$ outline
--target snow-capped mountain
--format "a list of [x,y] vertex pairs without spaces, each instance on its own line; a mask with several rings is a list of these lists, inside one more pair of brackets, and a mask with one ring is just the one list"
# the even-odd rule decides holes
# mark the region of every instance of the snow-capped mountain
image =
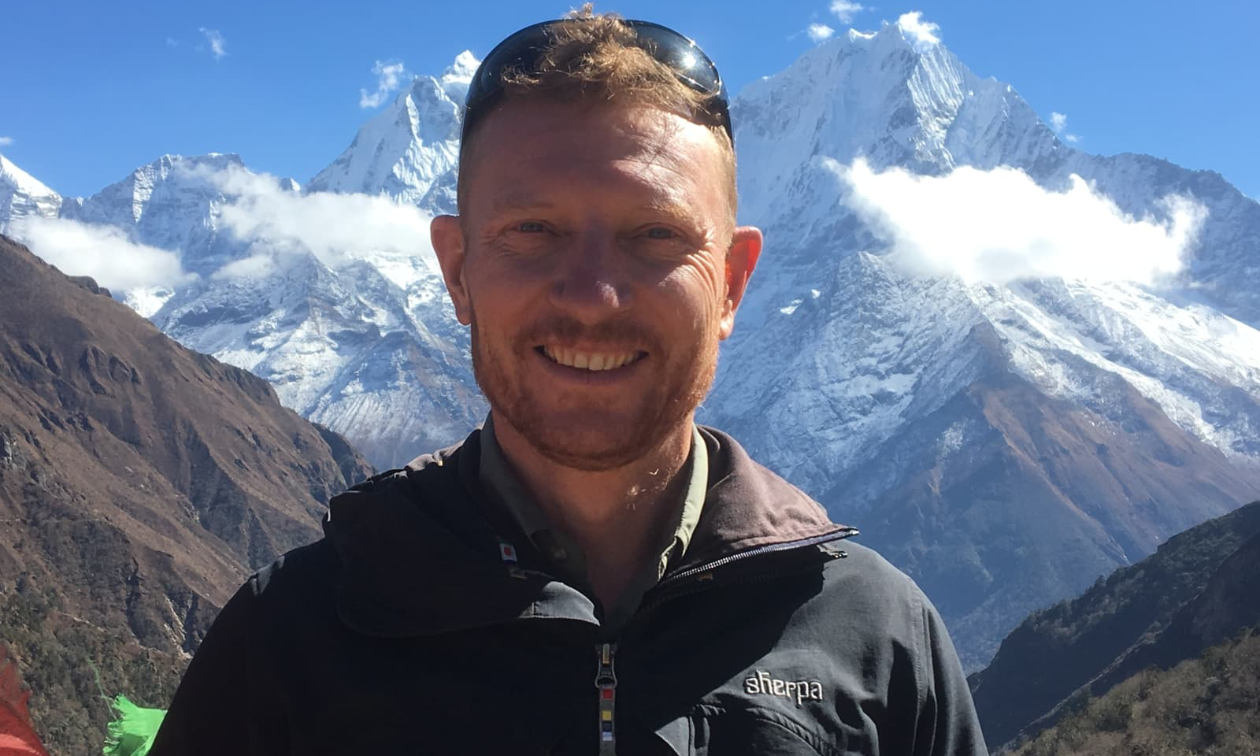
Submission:
[[458,161],[461,104],[479,61],[468,51],[464,51],[440,77],[415,77],[410,88],[388,107],[362,127],[349,147],[330,165],[309,181],[308,190],[353,193],[383,194],[397,201],[413,204],[434,213],[452,213],[455,207],[455,169]]
[[[186,346],[247,369],[272,382],[282,402],[307,418],[333,429],[353,429],[355,447],[383,468],[402,464],[419,453],[455,442],[484,417],[486,406],[476,388],[468,358],[468,335],[448,309],[437,263],[427,245],[426,215],[412,210],[409,226],[386,246],[359,245],[312,248],[310,234],[295,233],[271,217],[301,207],[304,196],[317,204],[321,194],[302,194],[298,182],[253,175],[235,154],[215,154],[193,157],[165,155],[89,198],[67,200],[59,206],[62,220],[119,230],[133,243],[177,253],[183,270],[195,277],[191,283],[115,293]],[[362,206],[351,198],[348,206],[305,208],[313,215],[355,214]],[[444,83],[458,96],[459,84],[449,72]]]
[[109,226],[123,230],[130,241],[178,253],[185,271],[207,277],[242,254],[245,245],[224,233],[219,215],[224,202],[223,192],[209,178],[225,171],[245,169],[240,155],[212,153],[207,155],[191,157],[164,155],[88,198],[68,200],[62,207],[59,217],[87,224]]
[[[1260,245],[1260,208],[1213,173],[1189,171],[1144,155],[1094,156],[1066,147],[1009,85],[977,77],[940,44],[922,44],[893,23],[874,35],[854,32],[815,48],[786,70],[746,87],[732,106],[740,161],[741,219],[765,229],[768,243],[702,417],[744,439],[755,456],[818,498],[840,519],[863,525],[870,541],[927,587],[953,629],[967,666],[984,664],[1011,623],[1037,607],[1080,590],[1098,575],[1142,557],[1166,537],[1260,494],[1260,309],[1256,308],[1260,269],[1250,263]],[[1048,190],[1064,190],[1075,173],[1133,217],[1162,217],[1162,197],[1191,197],[1208,211],[1192,260],[1176,287],[1156,292],[1123,282],[1045,280],[996,285],[911,274],[887,256],[888,242],[843,200],[849,189],[832,168],[862,158],[875,170],[902,168],[918,175],[941,176],[961,166],[1019,168]]]
[[[1064,145],[1009,85],[975,76],[942,45],[896,22],[872,34],[851,32],[811,50],[785,71],[749,85],[732,103],[740,175],[741,221],[763,227],[768,242],[700,419],[730,430],[762,461],[808,491],[923,584],[946,618],[969,668],[986,663],[999,641],[1029,610],[1074,593],[1118,565],[1138,560],[1164,538],[1260,494],[1260,336],[1260,207],[1212,172],[1194,172],[1145,155],[1093,156]],[[256,180],[231,156],[162,159],[90,199],[65,203],[62,216],[133,229],[137,241],[177,252],[198,281],[175,292],[153,319],[179,341],[269,378],[285,404],[349,437],[377,466],[391,466],[463,435],[485,412],[467,358],[467,333],[454,320],[435,264],[417,229],[415,244],[319,248],[268,224],[242,224],[242,184]],[[1047,191],[1062,192],[1080,178],[1132,219],[1168,220],[1170,195],[1195,203],[1205,216],[1180,278],[1155,288],[1122,281],[1047,277],[994,283],[918,272],[899,263],[886,232],[855,208],[841,170],[861,159],[872,168],[940,178],[959,168],[1017,167]],[[317,201],[383,196],[428,214],[453,211],[460,101],[476,61],[465,53],[442,77],[421,77],[361,129],[348,149],[301,190],[291,181],[267,193]]]
[[0,234],[11,234],[11,226],[27,217],[55,217],[60,209],[62,202],[61,196],[18,167],[0,154]]
[[[1260,324],[1260,269],[1250,259],[1260,241],[1260,207],[1212,171],[1190,171],[1147,155],[1094,156],[1065,146],[1009,84],[976,76],[941,44],[925,45],[906,34],[897,23],[871,35],[853,31],[811,50],[783,72],[748,85],[732,105],[739,155],[740,221],[764,228],[775,250],[758,268],[759,284],[741,315],[754,324],[816,288],[817,266],[827,267],[832,256],[870,247],[872,238],[854,226],[851,214],[837,210],[842,189],[826,162],[850,163],[861,156],[876,169],[900,167],[921,175],[940,175],[963,165],[987,170],[999,166],[1018,167],[1047,189],[1066,189],[1073,173],[1090,182],[1128,214],[1164,214],[1157,200],[1171,194],[1192,196],[1210,211],[1190,268],[1194,283],[1205,300],[1251,325]],[[819,259],[818,245],[829,247],[834,253]]]
[[330,266],[308,252],[278,258],[276,268],[266,275],[220,276],[181,291],[153,318],[161,329],[184,344],[244,368],[271,381],[283,403],[324,427],[353,430],[355,448],[383,466],[398,466],[421,452],[458,441],[485,416],[485,404],[475,386],[468,358],[468,335],[440,305],[445,294],[440,277],[431,272],[400,279],[399,271],[414,272],[413,261],[393,262],[382,256]]

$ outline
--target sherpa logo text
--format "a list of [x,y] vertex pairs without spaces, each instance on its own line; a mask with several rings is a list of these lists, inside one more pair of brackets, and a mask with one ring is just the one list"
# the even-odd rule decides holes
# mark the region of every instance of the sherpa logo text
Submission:
[[756,694],[773,695],[795,700],[799,707],[805,700],[824,701],[821,681],[788,681],[772,678],[769,673],[758,670],[754,676],[745,679],[745,692],[751,695]]

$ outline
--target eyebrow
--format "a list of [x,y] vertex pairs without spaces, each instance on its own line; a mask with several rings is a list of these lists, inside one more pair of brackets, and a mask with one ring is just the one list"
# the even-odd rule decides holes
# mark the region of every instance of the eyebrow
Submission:
[[526,194],[510,194],[496,199],[491,208],[491,212],[496,215],[506,212],[528,210],[544,210],[553,208],[555,203]]
[[685,220],[692,216],[685,204],[672,199],[662,199],[648,202],[638,206],[639,209],[666,216],[679,221]]
[[[527,211],[545,211],[555,209],[558,205],[551,200],[528,193],[510,193],[495,199],[490,209],[492,215],[497,216],[507,213]],[[686,204],[672,198],[658,198],[631,205],[633,209],[650,214],[661,215],[679,222],[692,217]]]

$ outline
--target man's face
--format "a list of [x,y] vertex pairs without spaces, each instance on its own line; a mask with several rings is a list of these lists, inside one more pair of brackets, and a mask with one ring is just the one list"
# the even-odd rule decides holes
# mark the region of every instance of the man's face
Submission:
[[435,219],[432,238],[460,321],[471,326],[474,371],[499,423],[506,421],[539,452],[563,465],[588,470],[609,470],[643,457],[689,420],[712,383],[719,342],[730,334],[736,309],[761,247],[757,229],[733,229],[723,151],[709,130],[674,114],[646,106],[602,107],[520,101],[507,103],[480,125],[464,167],[467,197],[462,217]]

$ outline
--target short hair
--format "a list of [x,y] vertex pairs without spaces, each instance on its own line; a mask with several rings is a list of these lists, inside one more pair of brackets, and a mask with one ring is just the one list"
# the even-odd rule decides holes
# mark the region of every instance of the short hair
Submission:
[[[722,148],[729,186],[729,197],[733,219],[737,206],[735,159],[733,144],[725,128],[709,111],[710,95],[697,91],[682,81],[668,65],[657,60],[637,44],[637,32],[616,13],[595,14],[591,2],[565,16],[565,23],[551,25],[549,30],[550,40],[530,71],[507,69],[501,73],[502,94],[498,102],[529,99],[614,105],[627,104],[652,106],[675,113],[708,128]],[[460,147],[457,187],[457,205],[462,213],[466,205],[467,190],[464,167],[482,118],[479,122],[463,138]]]

